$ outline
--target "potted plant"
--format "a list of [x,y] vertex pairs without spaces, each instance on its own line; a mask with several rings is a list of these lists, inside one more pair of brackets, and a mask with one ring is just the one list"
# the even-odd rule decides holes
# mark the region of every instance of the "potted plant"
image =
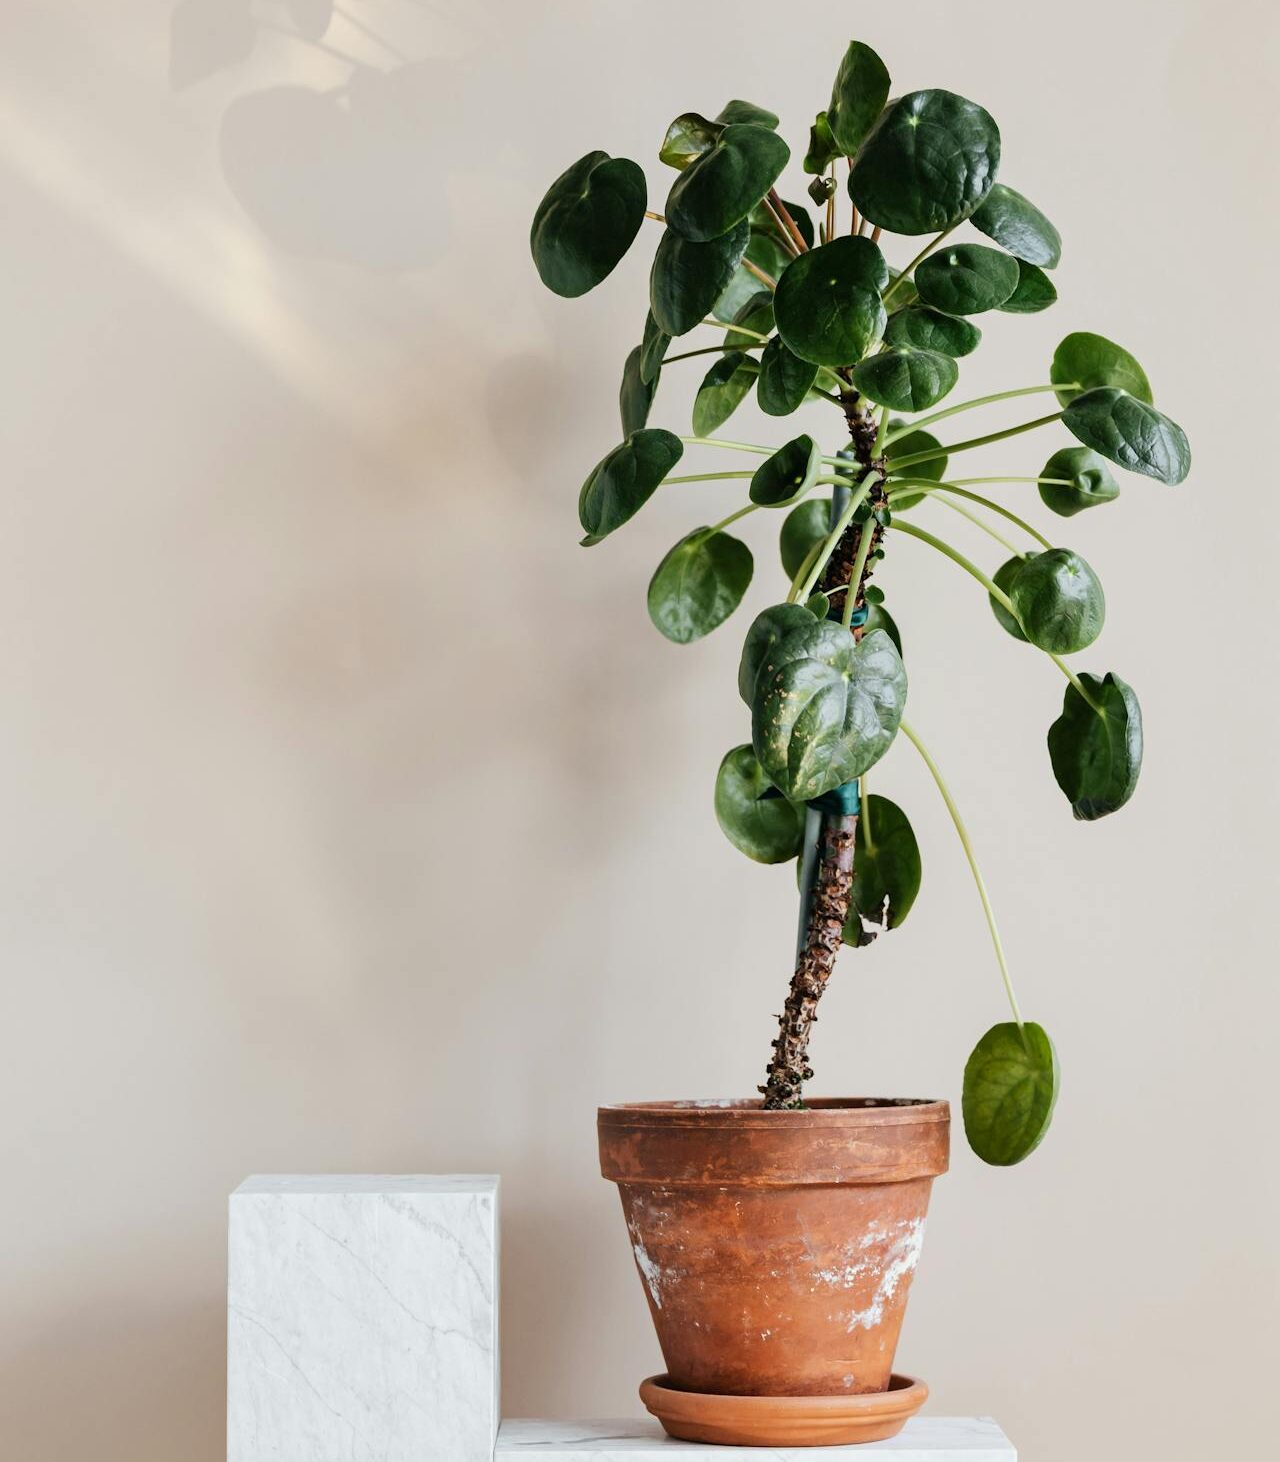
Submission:
[[[1091,647],[1104,625],[1104,590],[1087,560],[1028,522],[1027,498],[1068,519],[1119,496],[1111,465],[1176,485],[1190,468],[1185,433],[1154,407],[1146,373],[1129,352],[1098,334],[1071,333],[1028,384],[941,408],[982,333],[973,317],[1036,314],[1054,303],[1060,234],[1035,204],[999,179],[1000,130],[983,107],[940,88],[890,98],[887,68],[869,46],[850,44],[802,159],[814,212],[778,193],[791,154],[772,112],[736,99],[711,118],[689,111],[670,123],[658,157],[675,172],[662,213],[649,210],[645,175],[634,161],[592,151],[559,176],[536,211],[530,245],[541,280],[560,296],[581,296],[609,275],[650,218],[656,225],[648,317],[622,371],[621,440],[589,473],[578,497],[584,545],[597,546],[631,519],[663,484],[724,478],[730,498],[720,522],[694,528],[663,557],[648,588],[648,614],[667,639],[686,646],[726,622],[753,579],[753,552],[728,528],[749,515],[778,514],[783,581],[745,631],[737,684],[751,736],[726,754],[715,777],[714,810],[728,841],[757,862],[797,865],[800,910],[796,962],[758,1100],[607,1106],[598,1113],[602,1172],[616,1182],[669,1373],[641,1389],[674,1436],[751,1444],[836,1442],[890,1435],[924,1397],[923,1384],[893,1375],[893,1358],[933,1178],[948,1166],[948,1103],[891,1099],[805,1100],[812,1020],[843,945],[862,951],[907,919],[921,881],[921,855],[907,814],[866,779],[900,734],[923,757],[952,818],[977,886],[1013,1017],[982,1034],[964,1068],[962,1110],[969,1145],[988,1164],[1020,1162],[1045,1136],[1059,1087],[1058,1062],[1048,1033],[1021,1016],[983,878],[954,798],[907,712],[908,670],[879,572],[900,545],[942,553],[985,592],[996,623],[1065,676],[1061,713],[1048,729],[1049,767],[1077,818],[1091,821],[1120,809],[1134,793],[1143,754],[1136,694],[1117,674],[1076,671],[1065,658]],[[778,447],[725,439],[719,429],[751,391],[768,416],[828,412],[836,441],[799,431]],[[947,471],[949,462],[991,442],[1057,426],[1063,439],[1016,477]],[[663,369],[697,357],[708,363],[687,436],[648,424]],[[1004,549],[1000,566],[985,572],[911,512],[925,503],[944,505],[985,528]],[[1039,398],[1028,421],[940,440],[943,420],[1019,397]],[[709,335],[691,348],[670,348],[696,329]],[[675,472],[690,447],[700,456],[695,470]]]

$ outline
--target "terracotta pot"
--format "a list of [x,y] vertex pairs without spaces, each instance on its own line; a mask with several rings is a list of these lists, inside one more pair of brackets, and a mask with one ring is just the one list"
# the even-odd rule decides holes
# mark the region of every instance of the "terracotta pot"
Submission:
[[888,1388],[905,1305],[920,1250],[932,1180],[949,1166],[949,1105],[941,1101],[858,1099],[813,1100],[806,1110],[765,1112],[757,1101],[669,1102],[606,1106],[597,1113],[602,1174],[618,1184],[632,1246],[668,1371],[664,1384],[677,1390],[725,1396],[826,1397],[882,1393]]

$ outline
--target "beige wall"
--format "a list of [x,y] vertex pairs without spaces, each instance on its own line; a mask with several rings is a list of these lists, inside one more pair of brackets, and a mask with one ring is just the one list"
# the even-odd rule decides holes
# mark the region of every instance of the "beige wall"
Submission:
[[[1275,1152],[1263,1086],[1275,1042],[1275,558],[1280,518],[1263,388],[1274,367],[1273,19],[1195,0],[869,7],[347,0],[321,46],[290,37],[286,6],[253,0],[250,21],[186,19],[172,52],[166,3],[9,2],[0,31],[3,755],[4,1062],[0,1062],[0,1448],[17,1462],[213,1462],[221,1453],[224,1195],[251,1170],[499,1170],[504,1175],[506,1402],[509,1413],[619,1413],[657,1357],[611,1193],[594,1172],[593,1107],[602,1100],[747,1092],[757,1079],[788,970],[793,895],[787,872],[750,866],[723,844],[708,807],[717,758],[745,732],[732,677],[743,624],[681,652],[648,627],[643,589],[668,543],[734,500],[726,483],[674,491],[604,549],[579,552],[574,507],[583,472],[616,439],[615,381],[645,312],[641,250],[597,294],[570,304],[543,293],[526,255],[528,217],[549,178],[590,146],[638,156],[662,189],[655,147],[670,116],[741,94],[775,106],[798,145],[853,22],[885,54],[900,89],[939,83],[981,99],[1004,125],[1006,178],[1042,202],[1066,235],[1059,307],[1038,319],[995,318],[961,394],[1037,381],[1066,330],[1095,327],[1131,345],[1194,440],[1197,470],[1179,490],[1131,478],[1117,507],[1063,529],[1105,579],[1113,621],[1086,666],[1118,669],[1142,694],[1150,749],[1137,802],[1113,821],[1074,825],[1050,777],[1041,738],[1061,698],[1056,674],[998,632],[966,579],[904,542],[881,572],[908,639],[914,713],[970,814],[1026,1005],[1057,1037],[1066,1077],[1052,1140],[1023,1169],[986,1171],[962,1148],[942,1184],[900,1359],[929,1378],[940,1412],[995,1412],[1036,1462],[1159,1456],[1169,1462],[1264,1445],[1265,1378],[1278,1362]],[[923,898],[901,935],[843,963],[816,1040],[820,1091],[957,1095],[964,1054],[1003,1005],[973,889],[934,792],[903,745],[873,779],[912,810],[928,860]],[[754,606],[778,597],[771,522],[747,525],[760,564]],[[684,430],[694,367],[666,376],[657,420]],[[1046,438],[988,459],[1033,472],[1054,444]],[[738,435],[778,437],[750,408]],[[955,536],[992,565],[988,545],[959,525]]]

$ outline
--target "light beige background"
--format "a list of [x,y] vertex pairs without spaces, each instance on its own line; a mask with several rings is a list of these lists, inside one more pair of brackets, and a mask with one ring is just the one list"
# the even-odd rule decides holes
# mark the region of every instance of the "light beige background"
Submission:
[[[1050,777],[1042,738],[1062,696],[1057,673],[1000,633],[970,582],[915,542],[900,543],[880,574],[907,636],[914,719],[947,768],[983,856],[1027,1010],[1056,1034],[1066,1076],[1052,1137],[1025,1168],[985,1171],[961,1145],[937,1199],[900,1361],[929,1378],[939,1412],[994,1412],[1035,1462],[1263,1451],[1278,1341],[1274,1145],[1276,725],[1274,379],[1273,21],[1201,0],[827,6],[347,0],[318,44],[296,34],[308,5],[7,0],[0,35],[3,753],[3,1198],[0,1208],[0,1449],[15,1462],[214,1462],[222,1453],[224,1196],[249,1171],[498,1169],[505,1177],[505,1400],[509,1413],[625,1413],[657,1356],[611,1192],[594,1172],[593,1107],[604,1100],[749,1092],[790,970],[792,880],[735,856],[709,811],[716,761],[746,730],[732,678],[744,619],[697,648],[674,649],[648,626],[643,590],[668,543],[734,504],[732,483],[673,490],[605,548],[578,550],[574,502],[584,472],[616,439],[615,384],[645,311],[646,246],[595,295],[564,303],[541,290],[527,257],[527,221],[548,180],[591,146],[643,159],[658,200],[669,180],[654,155],[671,116],[740,94],[775,106],[799,146],[852,26],[885,54],[899,90],[940,83],[983,101],[1003,124],[1006,179],[1030,192],[1063,227],[1062,301],[1048,316],[992,319],[960,396],[1038,380],[1066,330],[1096,327],[1133,347],[1195,444],[1196,470],[1178,490],[1130,478],[1117,507],[1060,528],[1106,581],[1112,622],[1085,667],[1118,670],[1143,696],[1149,751],[1137,801],[1102,825],[1074,824]],[[873,779],[910,808],[926,848],[924,895],[903,932],[841,965],[817,1038],[818,1090],[957,1096],[966,1051],[1004,1006],[969,877],[933,790],[903,744]],[[756,608],[779,596],[772,521],[753,520]],[[685,431],[695,365],[667,372],[655,420]],[[1006,444],[987,461],[1033,472],[1063,434]],[[926,517],[994,567],[999,552],[942,509]],[[751,407],[737,435],[779,439]]]

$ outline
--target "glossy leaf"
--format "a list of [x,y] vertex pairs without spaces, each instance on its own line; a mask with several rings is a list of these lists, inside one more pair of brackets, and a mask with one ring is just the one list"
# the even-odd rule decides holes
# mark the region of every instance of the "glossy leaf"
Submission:
[[684,168],[673,184],[664,210],[668,226],[689,240],[702,243],[719,237],[748,216],[772,186],[790,157],[789,147],[770,127],[746,123],[725,126],[712,147]]
[[818,113],[810,129],[808,148],[803,163],[803,168],[806,173],[820,175],[826,172],[832,162],[841,155],[840,150],[832,133],[827,112],[823,111]]
[[749,707],[753,704],[759,671],[776,645],[794,631],[814,624],[818,618],[807,606],[790,603],[783,603],[766,608],[753,621],[745,637],[738,670],[738,688],[740,696]]
[[1116,387],[1150,405],[1153,399],[1149,382],[1141,365],[1127,350],[1104,337],[1087,332],[1074,332],[1063,339],[1054,354],[1049,379],[1055,383],[1074,383],[1072,389],[1056,392],[1060,404],[1066,406],[1078,395],[1098,387]]
[[1181,427],[1148,404],[1118,388],[1094,388],[1075,398],[1064,412],[1063,422],[1079,441],[1124,468],[1175,486],[1184,480],[1191,467],[1190,445]]
[[925,306],[898,308],[889,318],[885,333],[885,341],[892,345],[941,352],[956,358],[968,356],[981,341],[981,330],[969,321]]
[[531,251],[543,284],[562,297],[580,297],[608,276],[625,254],[642,226],[647,203],[647,188],[643,172],[636,163],[624,158],[612,158],[603,150],[585,155],[554,182],[535,213],[530,236]]
[[993,185],[1000,158],[1000,132],[987,110],[949,91],[934,89],[908,93],[888,107],[863,143],[849,177],[849,193],[860,212],[874,224],[896,233],[911,235],[941,232],[973,214]]
[[647,312],[641,345],[640,372],[641,378],[646,384],[656,383],[663,359],[670,344],[672,337],[660,329],[651,311]]
[[1056,287],[1046,273],[1037,266],[1018,260],[1018,282],[1013,293],[998,307],[1002,312],[1024,314],[1037,313],[1051,306],[1058,298]]
[[981,204],[970,217],[970,222],[1009,253],[1026,262],[1044,268],[1053,268],[1059,263],[1061,254],[1061,239],[1058,231],[1045,215],[1019,192],[997,181]]
[[625,363],[619,397],[619,404],[622,429],[624,437],[644,427],[647,421],[658,382],[657,376],[647,383],[642,377],[642,362],[643,346],[637,346],[630,352]]
[[[988,601],[996,620],[1012,637],[1025,643],[1027,639],[1017,618],[1007,610],[1003,604],[989,593]],[[1020,556],[1014,556],[1001,565],[992,576],[993,581],[1007,596],[1011,596],[1014,581],[1025,560]]]
[[712,435],[731,415],[754,385],[758,368],[755,361],[741,351],[732,351],[718,358],[707,372],[696,394],[692,414],[693,434],[702,437]]
[[758,404],[763,411],[774,416],[785,416],[795,411],[804,401],[817,376],[818,367],[794,354],[780,337],[775,335],[767,343],[761,355],[757,391]]
[[783,863],[797,857],[801,849],[805,818],[804,809],[778,795],[762,769],[749,744],[733,748],[723,759],[717,773],[714,798],[715,812],[720,828],[735,847],[755,861],[766,864]]
[[847,48],[834,83],[827,115],[831,133],[840,152],[849,157],[853,157],[882,112],[889,95],[890,76],[882,60],[869,46],[853,40]]
[[883,333],[886,317],[880,294],[888,282],[888,271],[879,248],[868,239],[844,236],[803,254],[788,267],[778,284],[774,305],[778,331],[791,351],[805,360],[826,365],[854,364]]
[[1012,576],[1008,594],[1027,640],[1039,648],[1057,654],[1072,654],[1091,645],[1101,632],[1105,619],[1105,596],[1101,584],[1091,566],[1079,555],[1066,548],[1053,548],[1026,556]]
[[775,113],[748,101],[733,99],[728,102],[717,115],[716,121],[722,125],[743,124],[754,124],[769,128],[776,128],[780,120]]
[[1069,517],[1089,508],[1118,498],[1120,489],[1103,458],[1084,446],[1061,448],[1051,456],[1039,473],[1042,478],[1058,479],[1058,482],[1040,483],[1039,494],[1045,505],[1060,516]]
[[722,124],[714,123],[695,111],[679,115],[668,127],[659,155],[660,161],[681,171],[712,148],[724,129]]
[[780,531],[779,545],[781,562],[788,579],[794,580],[816,544],[830,536],[830,522],[831,504],[828,498],[808,498],[788,513]]
[[1038,1146],[1048,1129],[1059,1091],[1060,1075],[1057,1056],[1049,1036],[1039,1024],[1005,1022],[989,1028],[972,1052],[965,1067],[962,1095],[962,1109],[966,1136],[974,1153],[990,1165],[1007,1166],[1022,1161]]
[[753,747],[767,775],[784,794],[796,800],[811,800],[863,774],[886,752],[896,733],[906,700],[907,675],[891,639],[880,630],[856,640],[838,624],[815,621],[792,631],[773,646],[757,674],[753,703]]
[[1062,715],[1049,728],[1048,745],[1054,776],[1079,820],[1095,820],[1115,811],[1128,801],[1136,788],[1143,755],[1142,717],[1136,695],[1126,683],[1110,672],[1100,679],[1084,672],[1078,677],[1097,710],[1071,685],[1066,686]]
[[650,298],[651,310],[658,327],[670,336],[683,335],[696,326],[715,305],[732,279],[749,241],[750,229],[745,219],[723,236],[704,243],[690,241],[670,228],[665,230],[657,249],[650,277]]
[[907,917],[921,885],[922,867],[920,851],[912,826],[902,809],[891,800],[872,793],[866,798],[855,831],[854,874],[850,902],[850,912],[845,924],[844,943],[854,945],[869,942],[863,921],[877,931],[898,928]]
[[583,546],[592,546],[629,520],[645,503],[681,457],[684,448],[678,438],[666,430],[646,428],[632,434],[598,463],[584,483],[579,496],[579,518],[586,535]]
[[[891,473],[895,459],[915,455],[922,452],[941,449],[941,443],[929,432],[918,429],[907,433],[893,442],[886,450],[886,457]],[[916,464],[907,469],[910,476],[923,478],[932,481],[941,481],[945,474],[948,459],[944,454],[932,460]],[[917,504],[926,494],[922,492],[903,492],[893,498],[894,511],[903,511]],[[904,424],[899,420],[890,420],[890,431],[900,428]]]
[[1018,261],[1009,255],[983,245],[959,244],[943,247],[917,265],[914,276],[919,296],[925,303],[950,314],[967,315],[994,309],[1005,303],[1015,291],[1020,277]]
[[954,387],[958,378],[958,369],[953,358],[940,352],[903,347],[893,347],[868,358],[853,369],[852,378],[857,390],[871,400],[899,411],[918,412],[936,404]]
[[821,470],[821,446],[808,434],[801,434],[788,442],[763,462],[752,477],[749,490],[750,500],[760,506],[775,507],[789,504],[804,494],[813,483]]
[[651,621],[666,638],[678,644],[688,644],[710,633],[729,617],[741,601],[752,579],[753,558],[746,544],[724,532],[703,527],[692,532],[673,547],[658,566],[648,589],[648,608]]

